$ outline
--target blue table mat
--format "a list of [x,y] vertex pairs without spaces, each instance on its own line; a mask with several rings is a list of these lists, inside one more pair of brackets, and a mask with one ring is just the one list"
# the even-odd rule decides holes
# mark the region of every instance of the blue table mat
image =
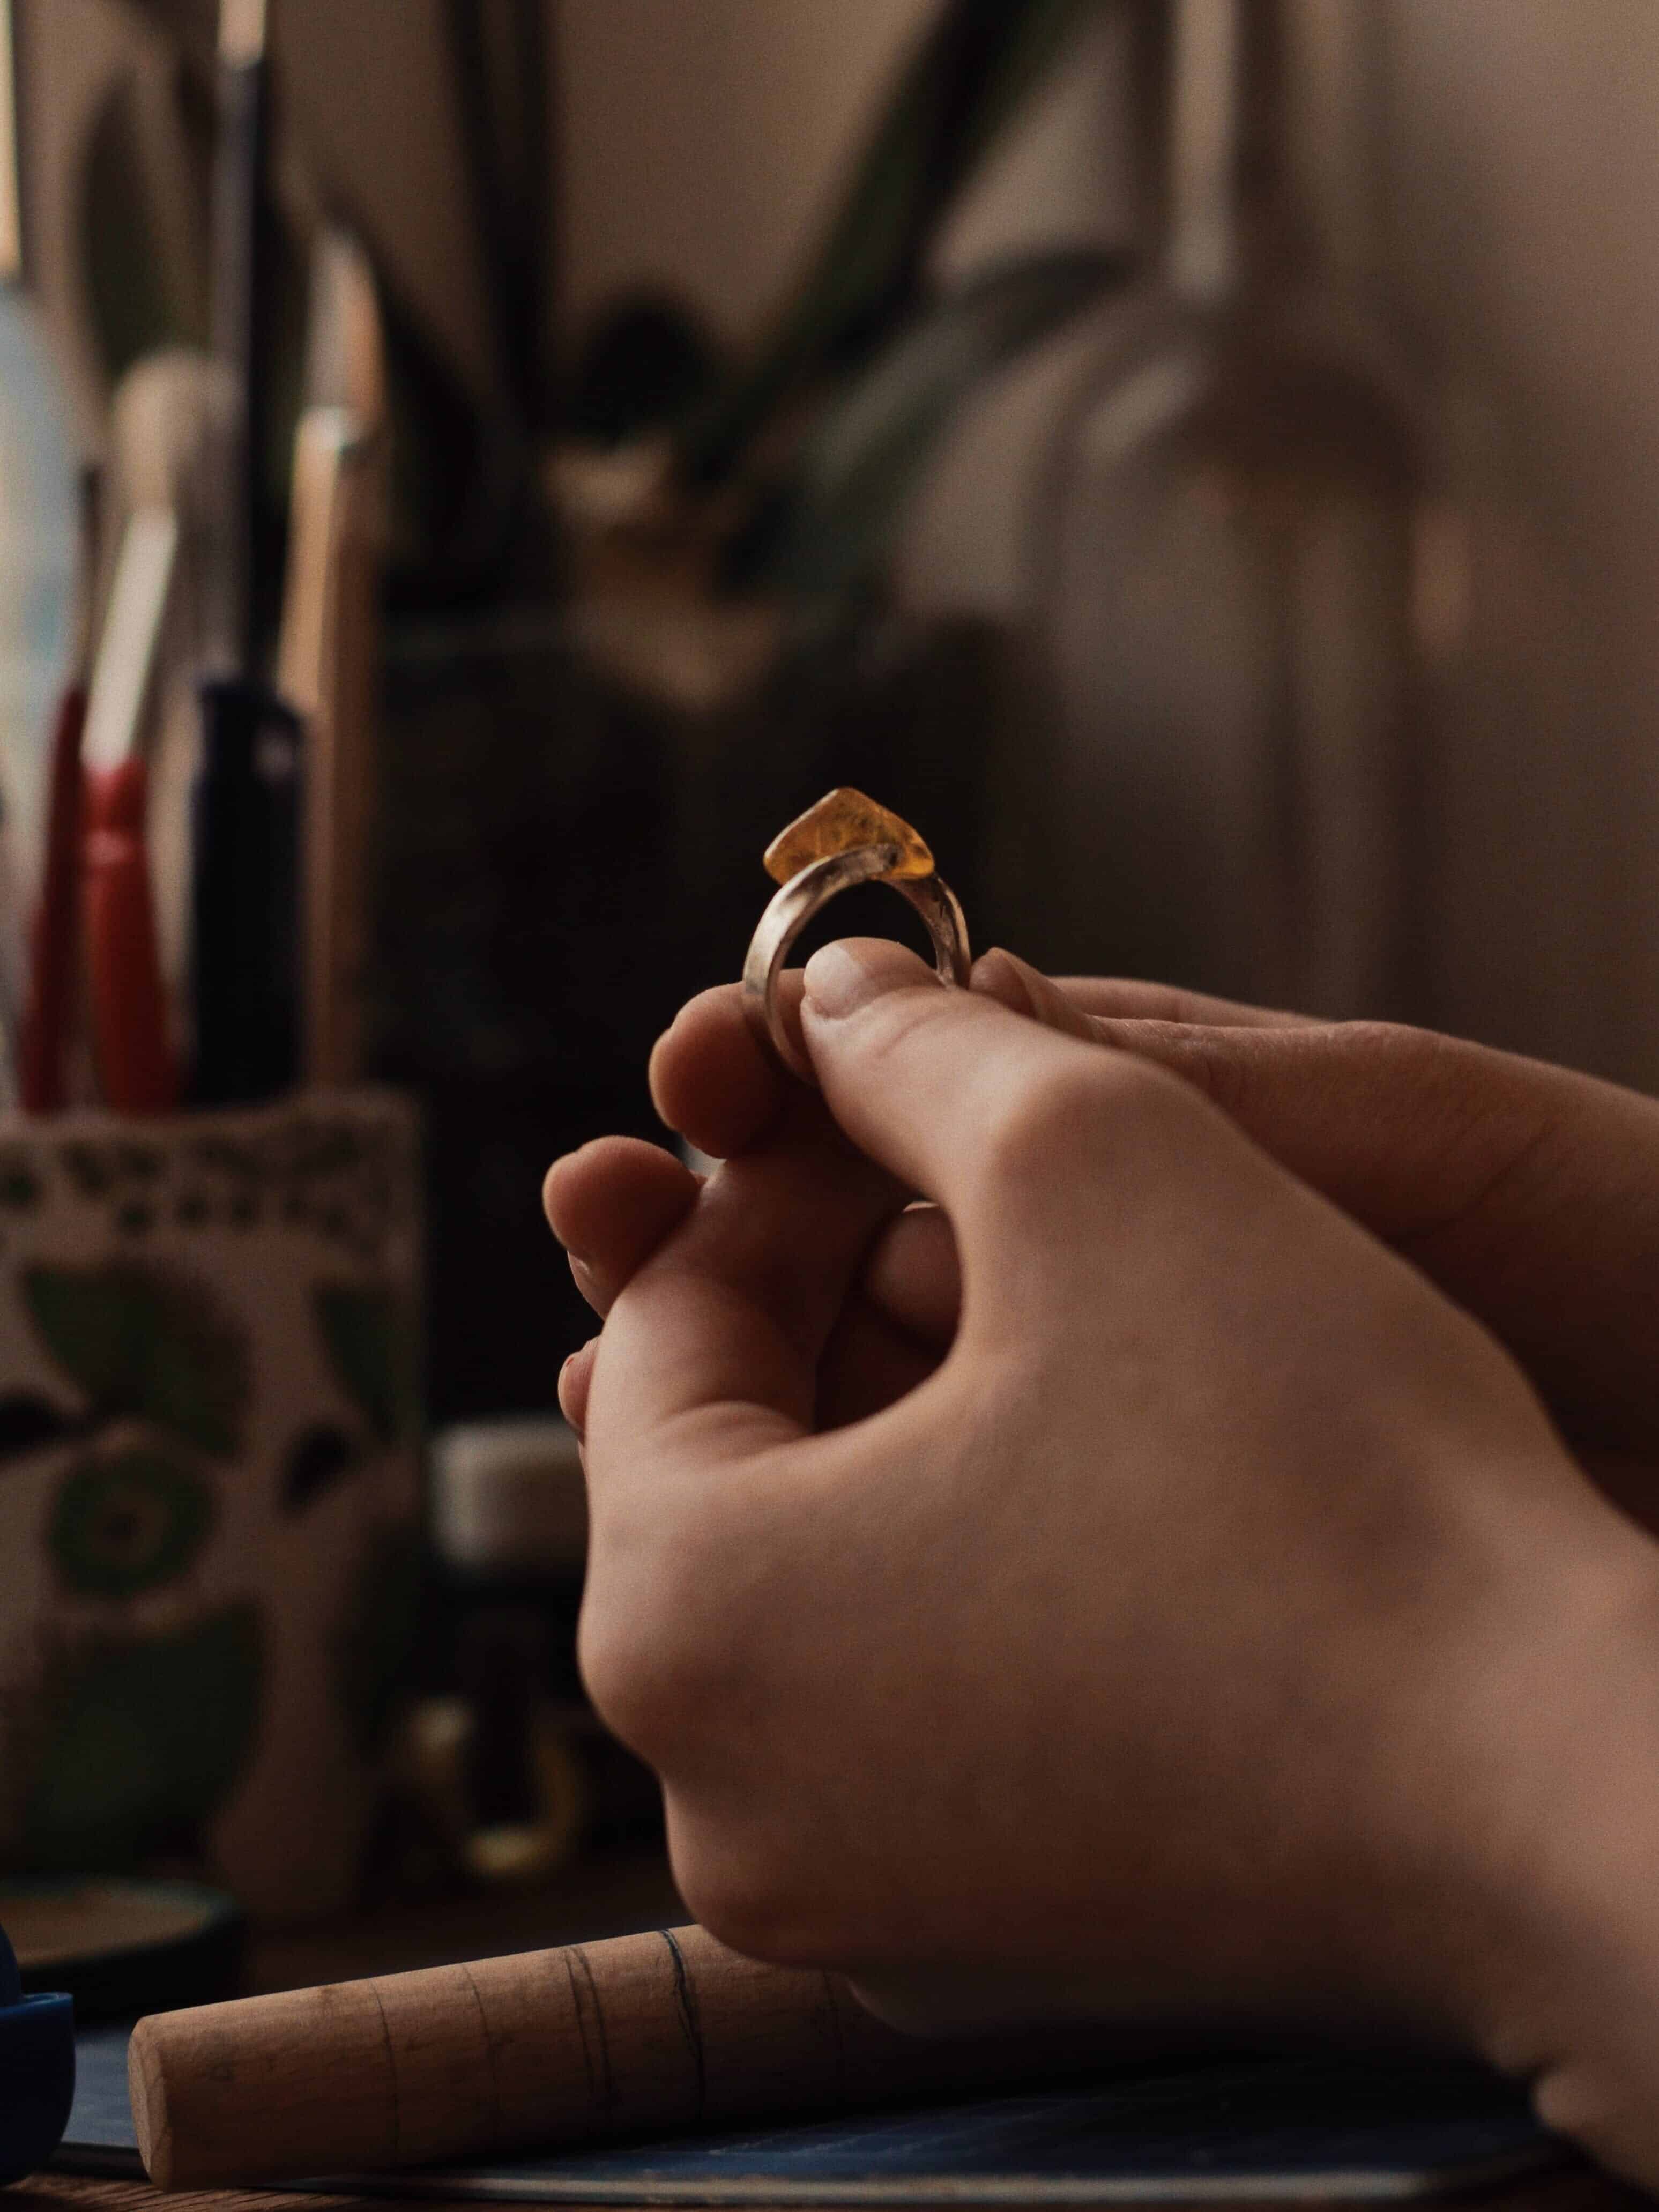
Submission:
[[[1345,2055],[1165,2062],[1046,2089],[577,2150],[313,2183],[365,2193],[546,2202],[652,2204],[1073,2204],[1291,2197],[1385,2200],[1476,2187],[1560,2160],[1566,2154],[1533,2119],[1523,2092],[1480,2069],[1454,2061]],[[75,2171],[136,2176],[140,2171],[126,2094],[125,2027],[85,2030],[77,2039],[77,2094],[59,2165]]]

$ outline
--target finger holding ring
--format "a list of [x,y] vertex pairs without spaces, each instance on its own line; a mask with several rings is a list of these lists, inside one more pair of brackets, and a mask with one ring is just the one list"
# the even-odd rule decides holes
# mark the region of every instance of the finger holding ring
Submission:
[[757,1034],[769,1040],[785,1065],[805,1082],[815,1079],[784,1025],[776,996],[777,980],[791,949],[809,921],[834,896],[860,883],[888,882],[917,909],[933,944],[936,972],[945,985],[965,988],[972,968],[967,930],[960,903],[936,872],[931,850],[910,824],[858,792],[843,787],[830,793],[785,829],[767,849],[763,866],[781,887],[769,903],[750,942],[743,970],[744,1006]]

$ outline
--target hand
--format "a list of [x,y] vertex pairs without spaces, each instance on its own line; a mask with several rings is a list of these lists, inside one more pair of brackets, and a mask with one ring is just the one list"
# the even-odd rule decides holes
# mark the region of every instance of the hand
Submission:
[[[817,1424],[825,1427],[878,1410],[924,1378],[947,1351],[957,1325],[960,1283],[953,1238],[944,1213],[893,1187],[888,1213],[876,1230],[820,1363]],[[653,1098],[664,1121],[700,1150],[721,1159],[754,1151],[786,1131],[797,1140],[810,1128],[818,1149],[836,1155],[847,1146],[816,1091],[805,1089],[755,1037],[738,986],[708,989],[685,1006],[653,1053],[650,1073]],[[632,1275],[695,1202],[700,1180],[658,1146],[634,1139],[603,1139],[556,1164],[548,1176],[544,1199],[550,1224],[566,1247],[577,1285],[602,1318]],[[1036,975],[1005,954],[992,953],[977,963],[973,987],[1025,1012],[1033,1010],[1024,987],[1009,977]],[[559,1385],[562,1408],[580,1432],[596,1337],[566,1361]],[[785,1017],[799,1046],[800,973],[789,970],[779,981]],[[1076,1030],[1080,1019],[1066,1007],[1058,1025]],[[1182,1006],[1215,1011],[1218,1001],[1182,1000]]]
[[1191,1000],[1149,1020],[1146,986],[1070,983],[1060,993],[1012,963],[1048,1019],[1083,1013],[1098,1041],[1158,1061],[1196,1086],[1275,1158],[1371,1229],[1488,1326],[1522,1363],[1571,1442],[1620,1500],[1650,1523],[1659,1519],[1659,1372],[1653,1361],[1650,1317],[1659,1299],[1659,1103],[1561,1068],[1410,1028],[1366,1023],[1323,1024]]
[[[677,1873],[693,1909],[740,1948],[862,1972],[985,1968],[1081,1978],[1114,2009],[1149,2015],[1385,2021],[1451,2033],[1539,2082],[1545,2112],[1632,2172],[1659,2174],[1652,2090],[1659,1947],[1644,1905],[1655,1832],[1651,1721],[1659,1603],[1652,1548],[1584,1485],[1516,1370],[1483,1331],[1364,1231],[1267,1159],[1192,1088],[1145,1061],[1016,1018],[986,995],[943,992],[894,947],[841,948],[814,962],[804,1032],[842,1146],[805,1095],[703,1189],[664,1173],[668,1234],[616,1296],[586,1390],[593,1532],[581,1658],[599,1707],[662,1774]],[[963,1316],[948,1357],[920,1386],[854,1424],[814,1434],[820,1363],[872,1236],[912,1189],[944,1208],[962,1261]],[[580,1163],[554,1176],[553,1212],[584,1187]]]
[[[890,1182],[885,1211],[820,1358],[815,1420],[819,1428],[837,1425],[887,1405],[926,1378],[947,1348],[956,1325],[959,1280],[951,1231],[937,1207],[905,1204],[908,1194]],[[840,1160],[849,1150],[816,1091],[802,1086],[757,1042],[734,987],[707,991],[684,1009],[653,1053],[650,1074],[653,1097],[663,1120],[703,1150],[726,1156],[787,1139],[791,1174],[810,1173],[816,1160]],[[555,1164],[544,1193],[550,1222],[567,1249],[576,1284],[601,1317],[638,1268],[694,1204],[702,1181],[660,1147],[635,1139],[603,1138]],[[598,1338],[567,1359],[560,1381],[561,1406],[580,1434],[584,1425],[588,1380]],[[799,973],[782,979],[788,1018],[799,1036]]]
[[[1060,1029],[1160,1062],[1200,1089],[1276,1158],[1376,1233],[1488,1326],[1523,1364],[1570,1441],[1610,1492],[1650,1524],[1659,1523],[1659,1372],[1651,1356],[1648,1317],[1659,1294],[1659,1103],[1586,1076],[1444,1036],[1392,1024],[1313,1022],[1140,983],[1075,979],[1056,984],[1000,951],[978,963],[974,988]],[[688,1008],[658,1050],[658,1090],[665,1111],[708,1150],[735,1150],[777,1113],[791,1085],[754,1045],[733,992],[708,994]],[[877,1246],[865,1295],[875,1316],[939,1355],[951,1340],[956,1307],[955,1254],[936,1217],[908,1217]]]

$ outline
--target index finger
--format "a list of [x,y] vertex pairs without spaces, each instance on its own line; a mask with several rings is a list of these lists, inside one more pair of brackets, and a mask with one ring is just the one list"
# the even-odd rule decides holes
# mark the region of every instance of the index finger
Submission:
[[1328,1026],[1316,1018],[1289,1011],[1268,1009],[1146,980],[1106,977],[1071,976],[1053,979],[1073,1005],[1092,1017],[1158,1021],[1192,1026],[1279,1029]]
[[888,1172],[853,1148],[830,1122],[816,1093],[796,1085],[772,1137],[723,1165],[705,1184],[686,1218],[615,1300],[595,1361],[586,1412],[591,1465],[602,1485],[607,1468],[645,1457],[657,1462],[668,1444],[690,1445],[696,1462],[726,1462],[805,1435],[812,1425],[819,1359],[872,1237],[908,1196]]
[[[766,1138],[802,1087],[757,1038],[744,1008],[742,986],[730,983],[708,988],[685,1003],[653,1049],[648,1072],[653,1103],[664,1122],[701,1152],[716,1159],[728,1159]],[[777,989],[780,1009],[799,1046],[801,970],[793,969],[779,975]]]

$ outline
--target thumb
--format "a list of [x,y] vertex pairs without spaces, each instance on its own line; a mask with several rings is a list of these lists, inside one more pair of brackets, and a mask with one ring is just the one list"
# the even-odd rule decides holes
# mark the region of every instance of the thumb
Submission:
[[941,1205],[958,1234],[971,1312],[975,1250],[999,1261],[979,1271],[985,1291],[1018,1299],[1020,1268],[1006,1265],[1017,1243],[1047,1263],[1087,1243],[1091,1230],[1121,1226],[1149,1185],[1123,1172],[1130,1159],[1168,1152],[1194,1121],[1214,1120],[1192,1091],[1143,1060],[1101,1048],[1097,1037],[1013,1012],[988,991],[944,988],[913,954],[886,940],[842,940],[819,951],[805,969],[802,1030],[826,1103],[851,1142],[906,1186]]

